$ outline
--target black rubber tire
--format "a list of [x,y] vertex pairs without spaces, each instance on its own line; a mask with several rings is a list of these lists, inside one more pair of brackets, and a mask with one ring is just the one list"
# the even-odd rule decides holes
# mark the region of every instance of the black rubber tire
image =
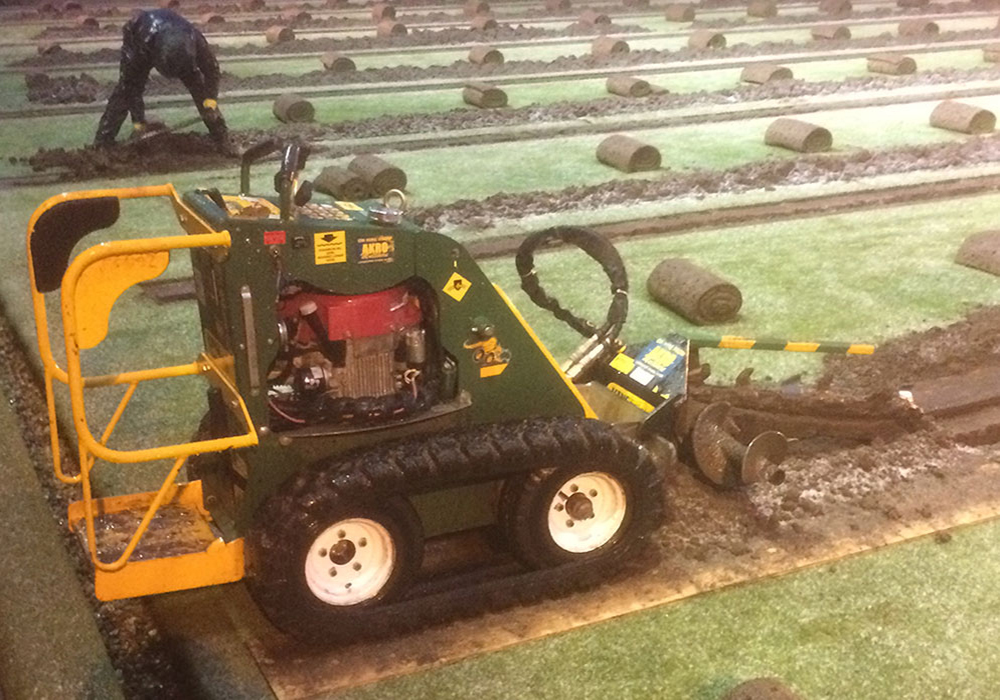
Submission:
[[[528,566],[538,569],[586,560],[597,564],[610,560],[623,561],[662,519],[663,499],[662,477],[647,453],[630,440],[616,433],[611,433],[612,444],[599,445],[585,454],[565,455],[568,466],[546,466],[506,479],[499,501],[499,522],[516,557]],[[599,472],[613,477],[624,490],[626,507],[625,517],[614,535],[603,545],[590,551],[575,553],[560,547],[552,537],[547,524],[548,510],[560,486],[576,475],[588,472]]]
[[[328,488],[297,496],[277,494],[263,511],[268,516],[257,520],[247,538],[248,584],[251,595],[271,622],[280,629],[301,639],[316,643],[331,642],[366,637],[369,609],[392,600],[404,593],[420,569],[423,553],[423,533],[419,517],[407,499],[399,497],[344,503],[331,479]],[[330,605],[314,595],[306,581],[305,568],[306,557],[315,538],[331,525],[341,520],[356,517],[377,521],[388,531],[396,552],[395,564],[389,578],[376,596],[351,606]]]

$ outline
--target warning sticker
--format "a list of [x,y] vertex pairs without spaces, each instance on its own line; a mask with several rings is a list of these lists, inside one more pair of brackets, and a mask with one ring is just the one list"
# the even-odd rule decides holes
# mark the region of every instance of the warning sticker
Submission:
[[444,286],[442,291],[457,301],[461,301],[471,286],[471,282],[462,276],[458,272],[454,272]]
[[363,208],[351,202],[341,201],[335,201],[337,206],[346,211],[363,211]]
[[329,232],[314,233],[314,253],[316,265],[321,265],[346,262],[347,258],[345,235],[345,231],[333,231]]
[[394,238],[390,235],[382,235],[380,236],[366,237],[357,239],[358,251],[358,263],[385,262],[392,262],[394,258]]

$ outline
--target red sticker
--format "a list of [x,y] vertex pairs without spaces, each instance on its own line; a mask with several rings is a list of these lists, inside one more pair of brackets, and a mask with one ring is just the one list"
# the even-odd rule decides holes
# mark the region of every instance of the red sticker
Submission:
[[264,231],[263,241],[265,245],[278,245],[286,243],[286,231],[282,230],[275,231]]

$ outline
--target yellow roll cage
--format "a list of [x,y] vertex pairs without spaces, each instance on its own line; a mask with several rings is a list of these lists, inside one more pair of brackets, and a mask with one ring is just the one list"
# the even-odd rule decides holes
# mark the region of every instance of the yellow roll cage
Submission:
[[[189,456],[257,445],[257,433],[244,401],[234,385],[231,356],[214,358],[203,353],[191,363],[94,376],[83,376],[80,351],[95,347],[106,337],[110,312],[116,299],[133,284],[156,277],[166,269],[171,251],[196,248],[229,248],[229,231],[216,231],[183,203],[172,184],[156,186],[82,191],[60,194],[45,201],[34,211],[27,229],[27,250],[34,318],[43,369],[54,473],[61,482],[82,486],[82,501],[70,505],[71,528],[84,522],[88,549],[95,568],[98,598],[112,599],[238,580],[243,574],[242,540],[227,543],[217,538],[205,551],[158,560],[129,561],[159,508],[168,502],[191,506],[208,521],[209,517],[201,502],[201,484],[176,485],[176,477]],[[44,293],[38,289],[31,241],[41,216],[65,202],[110,197],[120,200],[161,197],[169,198],[186,235],[114,241],[97,244],[79,253],[66,268],[60,284],[62,325],[65,340],[66,368],[59,367],[52,353]],[[218,388],[247,431],[234,436],[128,450],[112,449],[107,444],[140,382],[201,374]],[[173,465],[157,492],[94,499],[90,476],[98,459],[116,463],[134,463],[173,459]],[[124,510],[145,511],[123,552],[111,562],[100,559],[94,516]],[[62,466],[54,389],[55,380],[68,386],[74,426],[77,437],[80,467],[79,474],[67,474]],[[90,432],[84,398],[86,389],[126,384],[127,389],[99,439]],[[128,563],[133,573],[122,573]]]

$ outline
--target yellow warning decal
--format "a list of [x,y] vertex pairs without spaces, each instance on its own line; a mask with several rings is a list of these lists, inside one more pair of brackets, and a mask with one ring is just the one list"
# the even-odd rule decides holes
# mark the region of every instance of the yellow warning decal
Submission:
[[314,253],[316,265],[321,265],[346,262],[347,258],[345,231],[331,231],[314,234]]
[[346,211],[363,211],[363,208],[354,203],[350,202],[342,201],[335,201],[335,204],[342,209]]
[[461,301],[471,286],[471,282],[462,276],[458,272],[454,272],[449,278],[442,291],[457,301]]
[[626,389],[615,383],[609,383],[608,388],[615,393],[621,396],[634,405],[646,413],[650,413],[654,410],[654,406]]
[[278,217],[280,214],[280,208],[266,199],[260,197],[233,195],[223,195],[223,198],[227,205],[227,210],[231,208],[228,205],[233,205],[232,208],[238,216],[242,214],[244,216],[259,216],[268,215],[271,217]]
[[626,375],[630,373],[634,367],[635,363],[634,359],[623,352],[619,352],[615,357],[610,364],[611,367],[621,373]]

